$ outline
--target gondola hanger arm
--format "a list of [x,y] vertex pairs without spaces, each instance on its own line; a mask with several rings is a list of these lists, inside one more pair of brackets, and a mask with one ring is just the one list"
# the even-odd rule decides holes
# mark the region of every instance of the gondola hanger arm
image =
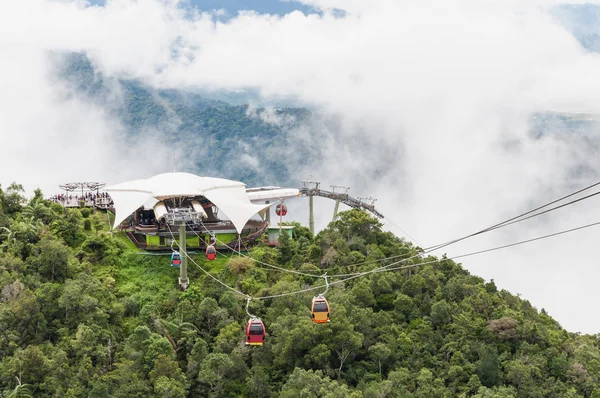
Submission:
[[247,296],[247,301],[245,309],[248,316],[252,319],[257,317],[251,314],[250,315],[249,309],[249,305],[252,298],[251,296]]
[[327,293],[329,289],[329,285],[328,280],[327,273],[324,273],[322,277],[324,278],[326,286],[326,289],[324,293],[322,293],[323,297]]

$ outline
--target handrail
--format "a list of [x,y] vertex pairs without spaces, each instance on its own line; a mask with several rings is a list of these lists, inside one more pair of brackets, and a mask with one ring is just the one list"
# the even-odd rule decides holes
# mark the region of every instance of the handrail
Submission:
[[300,189],[300,193],[304,196],[318,196],[340,201],[342,203],[350,207],[355,208],[361,208],[370,212],[380,218],[384,218],[383,214],[376,210],[373,204],[366,203],[345,193],[342,193],[324,190],[317,188],[310,188],[304,187]]

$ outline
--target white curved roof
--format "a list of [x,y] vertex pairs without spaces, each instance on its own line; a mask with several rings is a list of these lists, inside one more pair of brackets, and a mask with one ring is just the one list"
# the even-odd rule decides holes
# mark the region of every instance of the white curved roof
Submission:
[[214,204],[229,217],[239,234],[247,222],[253,215],[260,213],[272,204],[260,205],[251,203],[245,190],[245,184],[237,181],[207,177],[201,177],[189,173],[175,172],[160,174],[147,179],[135,180],[114,185],[106,188],[113,200],[116,213],[114,227],[118,225],[137,209],[146,203],[176,197],[204,196]]
[[265,188],[255,188],[246,190],[248,196],[251,202],[256,202],[268,200],[281,199],[296,197],[300,195],[299,189],[289,188],[283,188],[275,187],[272,189],[267,189],[272,187],[267,187]]

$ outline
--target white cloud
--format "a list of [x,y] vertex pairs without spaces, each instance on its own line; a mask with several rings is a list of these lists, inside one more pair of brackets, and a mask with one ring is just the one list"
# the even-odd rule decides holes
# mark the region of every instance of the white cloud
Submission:
[[[151,174],[169,168],[171,161],[163,156],[153,156],[163,152],[164,147],[160,135],[155,132],[148,132],[146,143],[132,142],[125,137],[123,127],[103,107],[79,97],[71,87],[56,76],[57,52],[93,49],[94,45],[86,40],[85,32],[99,23],[86,23],[77,18],[82,9],[73,4],[54,2],[33,1],[29,2],[3,2],[0,6],[0,52],[2,59],[0,70],[2,85],[0,92],[0,136],[3,142],[0,160],[0,183],[6,187],[12,180],[23,184],[30,194],[35,187],[41,187],[47,195],[58,191],[58,184],[74,181],[98,181],[113,182],[139,175],[141,169],[136,166],[142,158],[153,160],[142,168],[142,172]],[[68,28],[73,34],[69,40],[59,32]],[[101,9],[92,9],[87,12],[101,15]],[[110,30],[106,29],[105,35],[109,37]],[[115,32],[114,43],[119,41]]]
[[[454,238],[503,219],[583,185],[600,175],[597,151],[582,140],[550,135],[537,139],[528,133],[532,111],[600,112],[599,55],[587,53],[553,17],[547,8],[556,1],[372,1],[312,0],[306,2],[325,9],[342,8],[348,12],[343,18],[326,12],[321,16],[295,12],[282,17],[244,13],[226,23],[215,22],[209,14],[189,16],[175,1],[141,0],[109,1],[105,8],[84,7],[79,3],[33,0],[25,2],[3,2],[0,6],[0,50],[7,61],[0,64],[4,90],[0,95],[0,106],[9,112],[0,116],[0,133],[11,149],[0,160],[3,183],[8,175],[25,182],[61,177],[60,182],[93,173],[119,179],[122,172],[137,172],[112,161],[125,158],[113,156],[121,127],[95,106],[63,93],[64,88],[50,79],[47,51],[85,51],[106,76],[139,78],[156,87],[258,88],[264,96],[297,98],[339,118],[337,127],[299,128],[297,138],[314,145],[328,156],[305,169],[297,170],[298,177],[311,173],[326,184],[351,184],[353,194],[374,194],[381,211],[426,245]],[[595,231],[588,231],[466,260],[464,266],[545,308],[570,330],[599,332],[600,322],[589,316],[600,294],[592,284],[598,272],[594,267]],[[587,223],[599,216],[592,200],[538,221],[520,224],[448,250],[450,255]],[[574,178],[574,168],[583,163],[592,173]],[[83,147],[94,147],[95,156],[84,155]],[[86,167],[69,168],[75,163]]]

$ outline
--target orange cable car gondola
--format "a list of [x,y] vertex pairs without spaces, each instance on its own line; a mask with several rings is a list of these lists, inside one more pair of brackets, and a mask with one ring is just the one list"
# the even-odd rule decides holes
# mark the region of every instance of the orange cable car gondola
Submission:
[[312,319],[315,324],[326,323],[330,322],[330,307],[324,295],[328,292],[329,286],[328,279],[326,273],[322,277],[325,279],[326,291],[313,298],[311,307]]
[[262,322],[260,318],[253,317],[248,321],[246,329],[246,338],[245,345],[258,346],[262,346],[265,340],[266,334],[264,323]]
[[285,216],[287,213],[287,206],[284,204],[281,203],[276,206],[276,215],[279,216]]
[[211,261],[216,259],[217,252],[214,246],[213,245],[209,245],[206,249],[206,256],[207,260]]
[[330,309],[329,305],[327,301],[323,295],[319,295],[313,298],[312,303],[311,309],[312,315],[312,319],[315,324],[326,323],[330,322]]

